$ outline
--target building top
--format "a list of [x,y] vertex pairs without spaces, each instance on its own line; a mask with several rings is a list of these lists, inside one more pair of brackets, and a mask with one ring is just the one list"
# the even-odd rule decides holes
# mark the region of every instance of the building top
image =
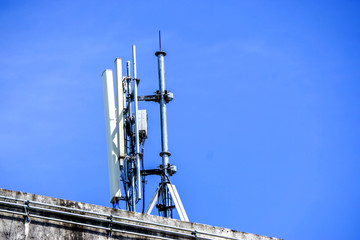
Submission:
[[[37,234],[47,232],[48,236],[42,236],[45,238],[53,238],[60,234],[64,236],[68,235],[72,240],[74,236],[83,236],[75,239],[106,239],[110,236],[116,240],[125,236],[128,239],[228,239],[261,240],[276,240],[277,238],[262,236],[254,234],[236,231],[224,228],[166,218],[152,215],[144,214],[73,201],[14,191],[4,189],[0,189],[0,227],[0,239],[9,238],[11,234],[16,234],[17,237],[26,236],[38,239],[43,238]],[[15,229],[10,233],[9,229]]]

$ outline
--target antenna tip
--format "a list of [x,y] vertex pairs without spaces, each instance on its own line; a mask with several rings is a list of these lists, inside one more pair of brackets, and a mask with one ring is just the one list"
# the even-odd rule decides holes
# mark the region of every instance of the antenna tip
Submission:
[[159,29],[159,49],[161,52],[161,33]]

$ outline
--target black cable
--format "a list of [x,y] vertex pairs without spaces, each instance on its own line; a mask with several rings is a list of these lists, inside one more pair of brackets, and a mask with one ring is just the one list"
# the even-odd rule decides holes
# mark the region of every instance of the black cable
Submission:
[[[145,207],[145,176],[142,176],[142,184],[143,182],[142,189],[143,201],[142,208],[142,212],[144,215]],[[142,142],[142,149],[141,151],[142,155],[141,162],[141,166],[142,170],[146,169],[144,167],[144,148],[145,138]]]
[[130,209],[130,205],[128,200],[129,200],[127,193],[126,182],[124,176],[125,175],[124,170],[122,166],[119,166],[121,174],[120,176],[123,182],[123,183],[125,194],[126,200],[125,198],[126,204],[128,207],[128,209]]

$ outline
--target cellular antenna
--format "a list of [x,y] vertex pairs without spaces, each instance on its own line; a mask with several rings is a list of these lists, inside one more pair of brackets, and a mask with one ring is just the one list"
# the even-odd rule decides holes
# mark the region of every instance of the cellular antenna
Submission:
[[[115,94],[114,94],[112,70],[106,69],[102,75],[103,81],[107,144],[110,188],[110,201],[114,206],[119,206],[120,200],[125,202],[126,210],[136,212],[136,205],[142,203],[142,213],[151,214],[155,206],[162,217],[173,218],[173,209],[176,209],[181,220],[185,221],[189,221],[175,185],[171,183],[170,178],[177,170],[176,166],[171,164],[169,160],[171,155],[168,145],[167,110],[167,104],[173,100],[173,93],[167,90],[165,84],[165,75],[164,58],[166,54],[161,48],[161,33],[159,30],[159,50],[155,54],[158,64],[158,70],[159,88],[154,95],[138,96],[138,88],[140,80],[137,76],[136,49],[135,45],[132,46],[132,65],[130,61],[126,61],[126,75],[122,76],[122,61],[119,57],[115,59]],[[146,110],[139,110],[138,107],[140,101],[153,102],[159,103],[160,108],[161,144],[161,163],[157,169],[144,169],[144,144],[147,137],[147,114]],[[160,176],[161,180],[150,202],[145,211],[145,177],[151,175],[156,175]],[[131,74],[131,65],[132,67],[132,77]]]

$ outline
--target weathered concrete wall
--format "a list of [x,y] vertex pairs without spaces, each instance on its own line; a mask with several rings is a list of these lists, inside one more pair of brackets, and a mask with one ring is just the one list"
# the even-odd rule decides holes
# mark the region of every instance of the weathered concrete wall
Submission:
[[[19,192],[2,189],[0,189],[0,239],[195,239],[194,236],[196,230],[198,239],[232,239],[255,240],[276,240],[276,238],[267,237],[223,228],[165,218],[157,216],[136,213],[89,204]],[[114,223],[110,229],[115,229],[109,237],[109,215],[114,216]],[[25,221],[27,209],[29,212],[29,221]],[[37,204],[36,202],[54,205],[55,206]],[[29,208],[25,208],[27,199]],[[11,198],[21,199],[20,201]],[[89,212],[79,212],[84,210]],[[80,224],[73,224],[77,222]]]

